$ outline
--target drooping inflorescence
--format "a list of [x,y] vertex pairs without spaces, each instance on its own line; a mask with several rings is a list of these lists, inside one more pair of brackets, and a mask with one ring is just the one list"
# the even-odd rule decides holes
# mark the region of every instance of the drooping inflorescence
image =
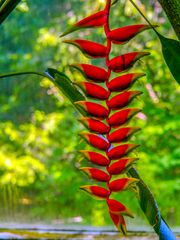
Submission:
[[[92,163],[100,167],[82,167],[81,170],[85,172],[91,178],[97,181],[106,183],[106,187],[95,185],[87,185],[80,187],[99,199],[105,200],[107,204],[110,216],[117,228],[125,234],[126,230],[124,215],[132,217],[131,213],[123,204],[116,200],[111,198],[111,193],[125,190],[138,181],[138,179],[126,177],[113,178],[123,173],[138,159],[126,156],[139,145],[127,141],[129,137],[140,128],[129,126],[129,120],[141,110],[133,107],[127,107],[130,102],[142,92],[129,89],[137,79],[145,75],[142,73],[123,73],[125,71],[129,70],[138,59],[149,54],[148,52],[132,52],[115,57],[110,59],[111,44],[123,44],[127,42],[143,30],[150,28],[149,25],[141,24],[122,27],[117,29],[111,30],[109,26],[109,16],[111,5],[111,0],[107,0],[103,10],[89,16],[78,22],[63,34],[62,33],[61,37],[79,29],[95,27],[103,27],[107,41],[106,46],[90,41],[82,39],[66,40],[64,42],[75,45],[87,56],[93,58],[105,58],[106,69],[89,64],[73,64],[72,66],[81,72],[86,80],[77,83],[87,96],[87,100],[76,102],[76,104],[84,109],[88,116],[79,119],[89,131],[80,134],[93,148],[93,150],[82,150],[81,153]],[[111,79],[111,72],[120,73],[117,77]]]

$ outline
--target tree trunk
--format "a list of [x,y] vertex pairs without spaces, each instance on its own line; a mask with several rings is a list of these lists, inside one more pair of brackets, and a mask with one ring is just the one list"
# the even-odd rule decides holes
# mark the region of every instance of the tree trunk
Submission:
[[174,29],[179,40],[180,40],[180,0],[158,0],[162,7],[166,13],[166,14]]

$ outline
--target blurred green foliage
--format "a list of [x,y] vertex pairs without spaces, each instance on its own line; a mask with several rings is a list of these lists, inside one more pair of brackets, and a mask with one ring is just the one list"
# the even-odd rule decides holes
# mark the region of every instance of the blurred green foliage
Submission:
[[[103,225],[109,223],[108,215],[103,202],[92,199],[79,190],[79,186],[89,182],[86,176],[82,175],[77,168],[88,164],[81,157],[77,150],[86,149],[86,144],[78,136],[78,132],[84,128],[77,121],[79,115],[67,99],[47,79],[33,76],[22,76],[0,80],[0,142],[1,146],[0,153],[0,210],[1,220],[14,219],[27,221],[68,219],[73,222],[80,218],[73,218],[80,215],[85,223],[91,223],[95,225]],[[160,50],[160,44],[154,32],[150,30],[139,35],[126,45],[113,47],[112,57],[126,52],[146,50],[151,52],[151,56],[145,58],[135,65],[134,71],[147,73],[147,78],[143,78],[135,84],[134,88],[143,91],[143,95],[131,104],[143,108],[143,112],[131,122],[143,129],[132,140],[142,145],[135,153],[140,157],[137,167],[141,176],[151,189],[155,196],[163,216],[173,225],[180,225],[178,210],[180,199],[180,181],[178,177],[180,170],[180,154],[178,125],[180,125],[180,115],[178,111],[180,100],[178,96],[180,90],[170,74],[163,60]],[[0,27],[0,73],[29,70],[43,71],[48,67],[53,67],[65,72],[73,81],[81,80],[82,76],[75,71],[70,70],[67,65],[72,63],[89,61],[74,47],[63,43],[59,36],[68,26],[92,12],[102,8],[103,0],[74,0],[48,1],[33,0],[22,2],[17,8]],[[112,7],[111,16],[111,27],[115,28],[121,26],[145,22],[128,1],[123,0]],[[152,23],[160,23],[159,31],[165,36],[173,38],[174,36],[170,25],[157,2],[141,0],[141,10],[145,12]],[[138,224],[140,218],[144,218],[133,192],[123,192],[115,195],[130,208],[138,218],[132,224]],[[71,34],[74,38],[78,36],[103,43],[106,41],[101,28],[94,30],[87,30]],[[103,61],[91,60],[95,64],[103,65]]]

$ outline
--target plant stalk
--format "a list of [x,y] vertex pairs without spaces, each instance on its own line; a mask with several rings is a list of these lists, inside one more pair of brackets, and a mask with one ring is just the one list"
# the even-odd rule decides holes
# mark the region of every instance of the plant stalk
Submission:
[[3,0],[3,3],[0,9],[0,24],[4,21],[15,8],[21,0],[7,0],[4,2]]
[[25,72],[20,72],[6,73],[0,75],[0,78],[10,77],[23,75],[27,75],[32,74],[41,76],[45,77],[49,77],[48,76],[46,73],[33,71],[23,71]]

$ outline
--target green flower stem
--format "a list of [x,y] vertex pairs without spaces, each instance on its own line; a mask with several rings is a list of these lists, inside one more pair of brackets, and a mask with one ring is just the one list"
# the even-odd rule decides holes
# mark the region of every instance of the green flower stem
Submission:
[[155,28],[147,18],[141,11],[138,7],[134,2],[133,0],[129,0],[132,4],[137,10],[140,14],[146,21],[151,27],[158,36],[159,36],[159,34]]
[[15,8],[21,0],[5,0],[7,1],[3,1],[1,4],[0,11],[0,25],[8,16]]
[[43,72],[29,71],[25,71],[23,72],[17,72],[9,73],[5,73],[1,75],[0,74],[0,78],[10,77],[15,76],[25,75],[28,74],[26,75],[32,74],[41,76],[45,77],[49,77],[44,73]]

